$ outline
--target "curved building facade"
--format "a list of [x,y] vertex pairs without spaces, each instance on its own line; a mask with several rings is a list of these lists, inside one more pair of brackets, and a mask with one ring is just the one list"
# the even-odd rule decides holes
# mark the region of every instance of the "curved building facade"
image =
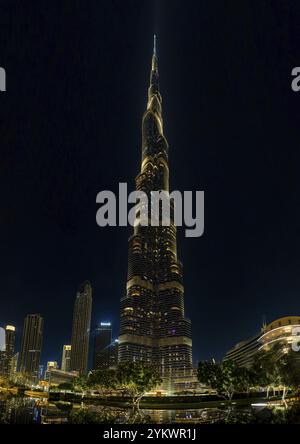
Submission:
[[[184,316],[184,294],[182,265],[177,256],[176,233],[176,227],[174,223],[174,209],[171,204],[171,218],[169,226],[163,226],[160,214],[158,226],[150,226],[150,210],[148,214],[148,227],[137,223],[129,240],[127,292],[121,300],[121,314],[119,344],[119,361],[140,360],[156,365],[160,370],[162,375],[167,375],[175,371],[190,371],[192,367],[192,354],[191,321]],[[154,45],[147,106],[142,121],[142,153],[141,170],[136,179],[136,189],[147,194],[149,202],[151,201],[151,191],[160,191],[169,192],[169,147],[163,131],[162,104],[162,98],[159,89],[159,81],[156,48]]]
[[261,332],[250,339],[241,342],[234,346],[231,350],[227,352],[224,361],[229,360],[235,361],[239,366],[246,367],[251,367],[255,358],[256,353],[261,350],[268,352],[272,352],[272,347],[276,344],[282,345],[276,353],[283,354],[290,350],[293,342],[297,342],[296,337],[298,334],[300,343],[300,316],[286,316],[276,320],[262,327]]
[[284,353],[291,349],[292,344],[295,340],[295,336],[296,336],[299,329],[295,329],[296,326],[300,327],[300,316],[289,316],[280,318],[265,326],[263,333],[258,340],[259,344],[259,350],[270,351],[275,344],[281,344],[281,351]]

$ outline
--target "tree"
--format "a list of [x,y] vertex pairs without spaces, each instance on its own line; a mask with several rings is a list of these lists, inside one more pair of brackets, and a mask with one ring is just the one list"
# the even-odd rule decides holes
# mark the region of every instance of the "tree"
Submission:
[[59,384],[57,388],[60,390],[66,391],[69,390],[71,391],[73,388],[73,383],[71,382],[64,382],[60,384]]
[[279,358],[277,362],[278,376],[280,383],[283,387],[283,393],[282,400],[285,400],[285,396],[289,388],[293,389],[294,391],[298,391],[300,386],[300,359],[294,351],[290,350],[289,352],[284,354]]
[[105,408],[102,408],[94,412],[91,408],[84,407],[77,410],[72,410],[69,416],[69,423],[74,424],[112,424],[117,422],[118,418],[115,412]]
[[14,379],[15,385],[21,387],[30,387],[32,383],[32,376],[30,373],[26,372],[19,372],[15,375]]
[[73,384],[73,388],[74,392],[80,392],[82,396],[82,399],[85,395],[85,394],[89,387],[88,381],[88,377],[84,375],[83,375],[74,379]]
[[262,351],[257,354],[256,359],[253,365],[252,370],[255,375],[257,385],[259,385],[267,388],[267,398],[269,395],[269,390],[272,386],[275,394],[275,388],[283,388],[282,400],[284,400],[286,394],[289,389],[298,390],[300,386],[300,360],[297,354],[291,350],[286,350],[284,343],[278,342],[268,351]]
[[275,375],[273,365],[273,361],[270,355],[264,352],[261,352],[256,355],[256,358],[252,365],[251,370],[253,381],[253,385],[257,387],[261,387],[266,388],[267,392],[267,399],[269,396],[269,391],[275,379]]
[[218,395],[223,397],[231,402],[234,393],[237,391],[242,389],[249,385],[249,374],[245,370],[238,367],[236,363],[232,361],[225,361],[220,363],[203,361],[205,362],[199,362],[198,367],[198,378],[199,382],[209,385],[212,389],[216,390]]
[[96,390],[102,394],[111,393],[111,391],[116,389],[118,386],[117,373],[115,369],[105,369],[101,370],[96,370],[90,373],[88,380],[88,386],[91,388]]
[[118,386],[123,389],[132,399],[133,412],[139,411],[140,401],[147,391],[150,391],[162,382],[158,371],[156,367],[151,366],[143,364],[140,360],[137,362],[124,362],[119,364],[116,374]]

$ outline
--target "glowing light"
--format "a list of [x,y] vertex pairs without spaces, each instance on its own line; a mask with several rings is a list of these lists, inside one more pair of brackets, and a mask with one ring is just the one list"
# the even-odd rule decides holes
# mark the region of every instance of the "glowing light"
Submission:
[[15,327],[11,325],[7,325],[6,328],[6,330],[13,331],[15,331]]

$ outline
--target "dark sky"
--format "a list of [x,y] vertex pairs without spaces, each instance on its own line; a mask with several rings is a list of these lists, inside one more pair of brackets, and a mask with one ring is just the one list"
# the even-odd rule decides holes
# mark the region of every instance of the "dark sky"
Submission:
[[151,57],[153,33],[157,32],[160,78],[166,136],[170,144],[171,189],[205,191],[205,234],[197,239],[184,237],[183,229],[179,230],[178,251],[184,266],[186,314],[193,320],[193,359],[221,358],[234,343],[253,335],[261,327],[263,316],[269,321],[281,316],[300,314],[300,238],[299,121],[300,95],[291,90],[291,69],[300,65],[300,2],[283,0],[237,1],[119,0],[61,1],[6,1],[0,2],[0,64],[7,72],[7,93],[1,93],[0,232],[0,325],[15,324],[20,342],[23,320],[27,313],[40,312],[45,318],[43,360],[61,360],[62,345],[70,342],[73,303],[78,285],[88,278],[93,286],[93,326],[100,321],[112,320],[114,327],[114,336],[118,336],[119,300],[125,290],[127,267],[127,240],[131,230],[126,228],[99,228],[96,224],[96,194],[102,190],[117,190],[118,182],[128,182],[131,191],[140,166],[141,150],[141,117],[145,108]]

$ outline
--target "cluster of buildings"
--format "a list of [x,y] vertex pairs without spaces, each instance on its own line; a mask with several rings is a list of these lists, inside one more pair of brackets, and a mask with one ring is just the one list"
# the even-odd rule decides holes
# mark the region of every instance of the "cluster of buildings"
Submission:
[[[119,362],[130,361],[142,361],[153,365],[159,369],[165,387],[169,392],[172,385],[182,390],[193,389],[197,386],[197,376],[192,364],[192,345],[191,322],[185,315],[184,302],[183,267],[178,257],[176,227],[174,220],[174,205],[171,201],[170,223],[165,226],[160,213],[157,225],[151,225],[151,208],[148,213],[148,224],[143,224],[137,215],[133,232],[128,241],[128,270],[126,291],[120,302],[120,334],[117,340],[113,340],[111,323],[102,322],[93,332],[94,346],[92,369],[114,368]],[[15,353],[15,328],[8,324],[0,337],[0,374],[12,377],[18,372],[36,381],[44,380],[49,384],[57,384],[71,381],[75,376],[87,374],[89,369],[89,356],[92,304],[92,288],[89,281],[81,284],[76,295],[70,344],[63,346],[61,365],[54,361],[49,361],[45,372],[40,366],[44,320],[40,314],[30,314],[25,318],[20,353]],[[151,202],[151,191],[163,191],[169,194],[169,146],[164,133],[164,126],[162,114],[162,97],[160,93],[156,41],[154,43],[147,104],[142,120],[142,143],[140,172],[136,178],[136,190],[146,193]],[[242,366],[250,366],[258,350],[272,348],[273,344],[280,341],[287,347],[291,340],[293,326],[300,323],[300,317],[293,316],[280,319],[264,326],[262,331],[253,337],[238,344],[226,354],[225,359],[232,359]]]
[[[48,361],[45,371],[41,363],[41,356],[43,341],[44,319],[40,314],[30,314],[25,317],[20,352],[15,352],[16,327],[8,324],[5,329],[0,328],[0,375],[16,381],[25,380],[33,384],[47,385],[51,384],[56,385],[71,382],[76,376],[87,374],[89,367],[90,332],[92,301],[92,286],[87,281],[80,285],[75,299],[71,339],[70,344],[63,345],[61,365],[56,361]],[[92,370],[116,367],[118,360],[118,340],[112,340],[112,325],[108,322],[103,322],[93,331],[93,361]]]
[[[133,233],[129,239],[128,266],[128,274],[126,292],[121,299],[120,330],[118,341],[112,341],[110,323],[102,323],[94,333],[94,346],[93,369],[112,367],[119,362],[141,360],[156,366],[167,384],[171,379],[193,378],[191,322],[185,315],[184,308],[183,268],[177,254],[176,227],[174,220],[174,204],[171,203],[170,225],[166,226],[162,223],[162,213],[158,218],[158,225],[152,226],[150,222],[146,225],[136,222]],[[151,191],[163,191],[169,194],[169,146],[163,131],[162,100],[159,85],[158,63],[155,37],[154,42],[147,104],[142,121],[142,150],[140,172],[136,179],[136,190],[145,192],[151,202]],[[92,302],[92,286],[87,280],[79,288],[75,299],[71,343],[64,346],[61,368],[54,362],[48,362],[45,377],[49,380],[87,374],[88,364]],[[38,314],[31,314],[26,317],[24,324],[22,342],[18,367],[20,373],[31,376],[36,380],[40,379],[40,361],[43,333],[43,318]],[[151,222],[151,207],[147,217]]]

